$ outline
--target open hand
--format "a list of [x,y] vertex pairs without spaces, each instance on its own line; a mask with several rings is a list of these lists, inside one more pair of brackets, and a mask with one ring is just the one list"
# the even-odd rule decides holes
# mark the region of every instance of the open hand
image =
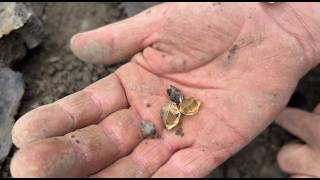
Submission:
[[[88,62],[110,64],[132,57],[130,61],[121,67],[114,73],[78,92],[51,104],[40,107],[28,113],[19,119],[13,129],[13,141],[20,149],[15,155],[11,164],[12,175],[18,177],[201,177],[206,175],[213,169],[242,148],[271,123],[272,119],[280,112],[287,102],[301,76],[315,65],[313,54],[305,44],[301,45],[294,36],[276,21],[279,10],[265,4],[253,3],[249,4],[219,3],[167,3],[149,9],[129,19],[74,36],[71,41],[73,52],[81,59]],[[178,136],[173,132],[164,129],[160,116],[160,107],[168,101],[166,90],[171,85],[178,87],[185,95],[199,98],[202,103],[198,114],[183,118],[184,137]],[[156,139],[143,139],[140,130],[141,120],[151,120],[162,138]],[[303,32],[299,27],[295,27],[298,33]]]

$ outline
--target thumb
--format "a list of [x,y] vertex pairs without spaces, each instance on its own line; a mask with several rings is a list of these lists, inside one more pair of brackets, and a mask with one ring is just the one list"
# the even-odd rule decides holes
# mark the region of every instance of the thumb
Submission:
[[104,26],[97,29],[77,34],[72,37],[70,42],[73,53],[80,59],[89,63],[97,63],[110,64],[117,63],[123,61],[136,53],[140,51],[145,47],[151,45],[147,43],[147,38],[159,28],[162,17],[166,8],[161,5],[151,8],[146,10],[137,15],[119,22]]

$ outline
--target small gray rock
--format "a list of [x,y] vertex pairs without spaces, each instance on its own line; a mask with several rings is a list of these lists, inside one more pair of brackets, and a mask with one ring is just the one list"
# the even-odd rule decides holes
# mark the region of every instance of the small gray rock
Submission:
[[167,95],[169,96],[170,100],[174,102],[178,105],[183,101],[184,97],[182,93],[179,89],[172,85],[171,84],[167,90]]
[[20,101],[24,92],[24,84],[21,73],[15,72],[8,68],[0,68],[0,125],[0,164],[6,158],[11,148],[12,144],[11,132],[14,122],[14,117],[16,113],[20,103]]
[[8,2],[0,2],[0,20],[1,18],[0,25],[0,38],[11,33],[11,32],[20,28],[24,26],[24,25],[31,16],[32,12],[27,10],[26,6],[22,3]]
[[10,66],[14,64],[17,61],[21,59],[26,55],[27,49],[24,44],[24,42],[23,40],[17,32],[12,32],[12,34],[8,36],[5,36],[0,39],[0,67],[6,66]]
[[124,2],[123,4],[125,12],[128,16],[133,16],[146,9],[153,6],[160,4],[162,2]]
[[41,41],[45,35],[43,27],[41,22],[38,17],[34,13],[29,5],[21,2],[0,2],[0,62],[0,66],[4,66],[11,65],[18,60],[22,59],[25,56],[27,49],[32,49],[39,45]]
[[158,134],[154,125],[151,121],[143,120],[141,123],[141,128],[140,128],[143,138],[159,138],[159,134]]

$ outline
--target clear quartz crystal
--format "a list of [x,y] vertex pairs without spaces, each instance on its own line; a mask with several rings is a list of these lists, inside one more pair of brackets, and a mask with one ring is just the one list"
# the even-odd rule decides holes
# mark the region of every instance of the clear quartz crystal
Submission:
[[162,119],[166,129],[170,130],[178,125],[180,120],[181,114],[176,103],[170,101],[164,105],[161,109],[160,115]]

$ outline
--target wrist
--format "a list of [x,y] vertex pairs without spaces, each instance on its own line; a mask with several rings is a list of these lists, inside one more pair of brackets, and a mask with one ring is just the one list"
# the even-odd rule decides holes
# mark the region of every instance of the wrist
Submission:
[[305,59],[307,63],[307,67],[309,70],[314,67],[320,63],[320,3],[294,3],[280,3],[264,4],[263,6],[266,12],[278,25],[281,28],[286,32],[295,38],[303,50],[305,54]]

